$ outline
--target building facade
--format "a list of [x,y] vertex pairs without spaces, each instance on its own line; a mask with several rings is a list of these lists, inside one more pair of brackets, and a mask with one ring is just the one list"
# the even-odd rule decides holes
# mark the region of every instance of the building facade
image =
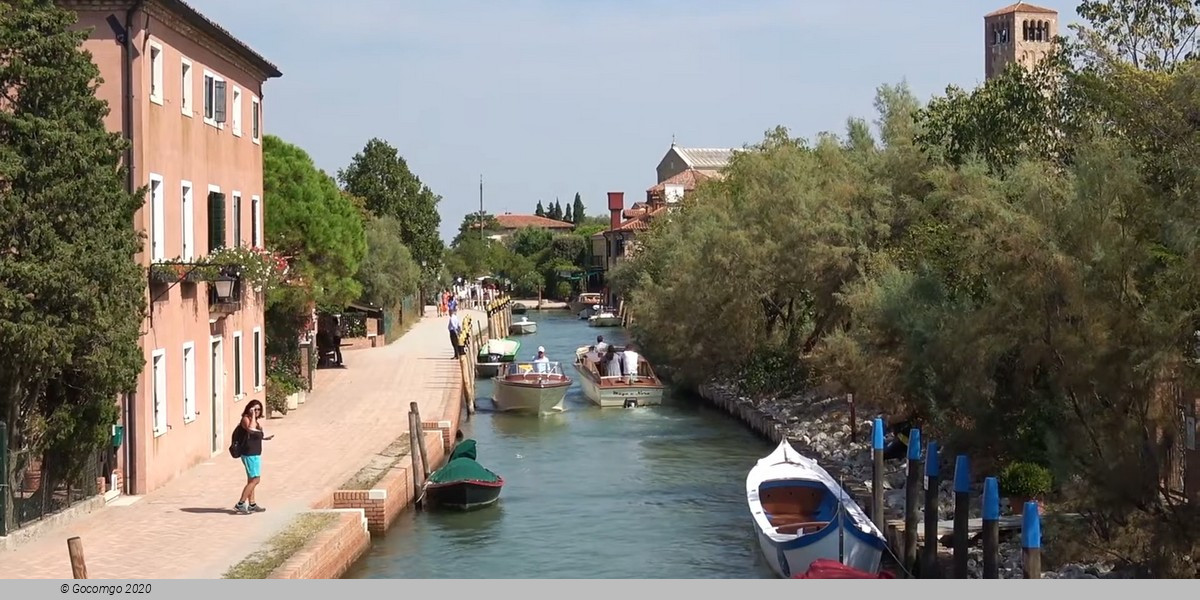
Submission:
[[1058,34],[1057,11],[1021,2],[984,15],[985,71],[986,79],[991,79],[1000,75],[1008,65],[1016,63],[1031,69],[1054,49],[1054,40]]
[[[275,66],[181,0],[59,0],[59,4],[78,13],[78,27],[92,30],[84,45],[99,68],[104,81],[96,93],[109,104],[108,127],[130,139],[130,189],[148,188],[146,201],[132,224],[146,239],[138,259],[143,266],[173,262],[184,268],[224,246],[264,247],[264,217],[262,152],[264,83],[282,75]],[[237,281],[229,298],[219,298],[214,282],[151,278],[147,286],[147,313],[141,345],[147,362],[134,393],[122,398],[121,425],[125,437],[116,457],[127,494],[142,494],[154,490],[191,467],[227,449],[231,433],[249,400],[265,401],[265,339],[262,295]]]

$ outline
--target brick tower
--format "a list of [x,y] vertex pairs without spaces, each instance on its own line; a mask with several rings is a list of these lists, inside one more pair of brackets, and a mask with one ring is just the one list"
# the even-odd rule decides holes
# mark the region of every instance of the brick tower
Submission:
[[1058,34],[1057,11],[1022,2],[1018,2],[984,16],[985,72],[986,79],[991,79],[1001,74],[1008,65],[1015,62],[1028,68],[1032,67],[1053,49],[1053,41]]

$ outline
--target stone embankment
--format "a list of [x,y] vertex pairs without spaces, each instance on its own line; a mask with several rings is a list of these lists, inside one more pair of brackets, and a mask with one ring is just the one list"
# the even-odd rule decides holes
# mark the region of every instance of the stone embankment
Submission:
[[[871,444],[873,415],[859,414],[852,430],[849,401],[843,395],[824,397],[816,393],[790,397],[752,398],[739,392],[736,385],[725,383],[709,383],[699,387],[699,395],[715,406],[740,419],[762,436],[777,443],[786,436],[792,446],[819,461],[853,495],[865,502],[870,498],[872,482]],[[904,519],[906,460],[886,461],[883,481],[886,519]],[[999,569],[1001,579],[1021,578],[1022,570],[1019,532],[1004,532],[1001,537]],[[1120,576],[1109,563],[1096,562],[1089,564],[1067,564],[1043,574],[1043,578],[1107,578]],[[953,520],[954,502],[953,479],[954,458],[942,455],[942,475],[939,487],[941,520]],[[971,548],[969,565],[972,578],[982,578],[982,548],[977,541]],[[981,517],[982,483],[972,490],[971,518]],[[944,538],[938,553],[949,555],[948,539]],[[1001,499],[1002,514],[1008,514],[1007,500]]]

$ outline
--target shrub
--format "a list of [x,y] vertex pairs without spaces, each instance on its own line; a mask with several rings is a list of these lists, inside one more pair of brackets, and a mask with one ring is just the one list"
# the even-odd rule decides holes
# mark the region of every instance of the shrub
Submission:
[[1050,492],[1052,484],[1052,476],[1048,469],[1040,465],[1028,462],[1015,462],[1008,465],[1002,472],[999,479],[1000,492],[1005,496],[1012,497],[1034,498],[1039,497]]

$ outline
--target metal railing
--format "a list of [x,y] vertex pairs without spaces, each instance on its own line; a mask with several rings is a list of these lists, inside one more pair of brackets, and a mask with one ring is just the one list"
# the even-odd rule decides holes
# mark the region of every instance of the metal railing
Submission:
[[[106,475],[105,460],[111,460],[112,449],[106,448],[91,455],[73,477],[61,478],[55,475],[56,470],[41,460],[36,460],[25,468],[19,481],[9,480],[8,474],[9,465],[7,424],[0,422],[0,536],[64,510],[99,493],[97,478]],[[13,518],[10,522],[6,516],[11,502]]]

